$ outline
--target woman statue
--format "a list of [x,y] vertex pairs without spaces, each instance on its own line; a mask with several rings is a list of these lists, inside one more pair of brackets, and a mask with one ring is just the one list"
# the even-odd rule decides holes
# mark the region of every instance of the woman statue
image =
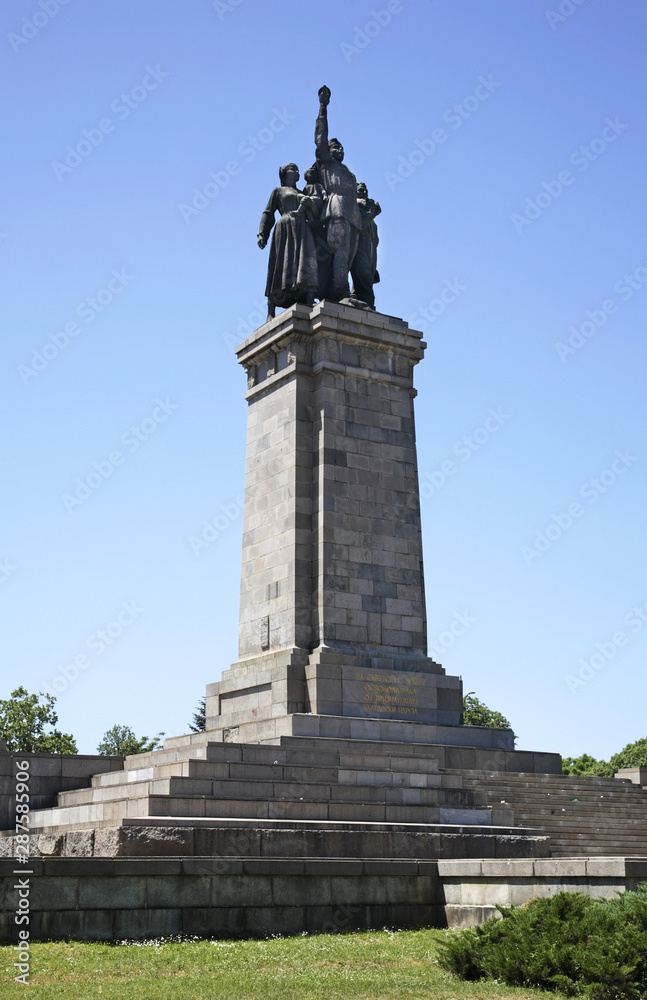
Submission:
[[318,266],[318,290],[317,297],[321,300],[325,297],[329,284],[332,259],[332,253],[328,245],[326,229],[325,214],[327,195],[321,182],[317,163],[304,171],[304,178],[306,182],[304,194],[312,199],[315,209],[310,222],[314,239]]
[[[268,268],[266,292],[268,303],[268,319],[274,317],[276,306],[285,308],[297,302],[311,306],[318,291],[318,268],[314,241],[307,216],[314,217],[317,213],[314,201],[295,188],[300,176],[297,164],[289,163],[279,169],[280,186],[273,190],[260,222],[257,246],[264,248],[273,229]],[[275,226],[274,221],[277,210],[281,215]]]

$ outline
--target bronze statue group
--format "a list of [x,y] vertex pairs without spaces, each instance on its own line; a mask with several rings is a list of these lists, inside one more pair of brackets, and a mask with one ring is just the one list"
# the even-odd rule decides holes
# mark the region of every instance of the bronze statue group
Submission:
[[[343,162],[344,148],[336,138],[328,139],[327,107],[330,99],[330,90],[324,86],[319,91],[320,106],[315,129],[316,163],[305,172],[306,185],[303,191],[296,189],[300,176],[297,164],[289,163],[279,169],[280,186],[273,190],[260,222],[258,244],[263,249],[272,235],[266,289],[269,318],[274,317],[276,306],[285,308],[297,302],[308,305],[325,298],[363,308],[374,309],[373,285],[380,280],[376,265],[378,237],[375,218],[381,211],[379,204],[370,198],[365,184],[357,183],[355,176]],[[349,290],[349,272],[353,280],[353,290]],[[274,222],[277,211],[280,217]]]

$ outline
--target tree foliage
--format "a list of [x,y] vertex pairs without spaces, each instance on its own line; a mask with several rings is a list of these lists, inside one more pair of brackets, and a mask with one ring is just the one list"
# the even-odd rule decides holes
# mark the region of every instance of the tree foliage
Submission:
[[587,775],[613,777],[617,771],[623,768],[647,767],[647,738],[643,738],[625,746],[622,750],[612,756],[609,761],[597,760],[586,753],[577,758],[566,757],[563,761],[563,773],[571,775]]
[[146,735],[138,739],[130,727],[117,724],[105,732],[102,740],[96,749],[98,753],[104,755],[125,756],[143,753],[162,747],[161,738],[165,733],[159,733],[150,740]]
[[612,777],[614,772],[611,770],[609,762],[602,760],[598,760],[591,756],[585,753],[577,758],[568,757],[563,759],[562,768],[564,774],[573,775],[580,775]]
[[68,754],[78,753],[74,737],[55,728],[48,732],[46,727],[55,727],[59,717],[54,710],[55,697],[46,693],[31,694],[22,686],[12,691],[8,699],[0,701],[0,740],[4,740],[10,752],[38,752]]
[[628,744],[618,753],[612,756],[609,763],[614,772],[622,768],[643,767],[647,767],[647,738],[642,738],[632,743]]
[[189,727],[192,732],[204,732],[206,729],[206,697],[203,696],[196,707],[192,720]]
[[493,728],[508,729],[512,728],[507,718],[499,712],[491,709],[470,692],[463,698],[463,722],[465,725],[478,726],[484,726]]

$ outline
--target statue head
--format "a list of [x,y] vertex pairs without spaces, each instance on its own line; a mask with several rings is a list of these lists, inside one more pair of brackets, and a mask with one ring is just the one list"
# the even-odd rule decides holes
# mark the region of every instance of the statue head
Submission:
[[279,168],[279,178],[282,186],[293,187],[295,186],[299,179],[300,175],[298,167],[295,163],[289,163]]
[[366,184],[363,182],[357,182],[357,197],[363,199],[368,199],[368,192]]
[[304,173],[304,177],[305,181],[309,184],[314,184],[319,183],[319,173],[316,165],[306,169]]
[[344,158],[344,149],[338,138],[331,138],[328,143],[330,152],[332,157],[339,162],[342,162]]

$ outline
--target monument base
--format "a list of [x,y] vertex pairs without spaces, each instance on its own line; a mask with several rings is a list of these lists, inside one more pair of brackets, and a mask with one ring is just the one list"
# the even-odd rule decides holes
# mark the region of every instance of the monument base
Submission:
[[[207,731],[221,731],[224,741],[263,742],[285,735],[306,735],[366,739],[390,739],[406,742],[461,744],[474,727],[462,727],[462,683],[459,677],[447,676],[441,666],[425,656],[405,657],[363,655],[323,646],[313,651],[291,648],[264,653],[241,660],[224,673],[220,681],[207,685],[206,696]],[[479,730],[478,746],[514,747],[512,731]]]
[[298,737],[354,740],[390,743],[471,747],[514,752],[514,735],[512,731],[473,726],[453,725],[438,725],[406,721],[298,713],[290,715],[227,725],[222,728],[208,731],[208,738],[211,742],[268,744],[279,743],[282,737]]

